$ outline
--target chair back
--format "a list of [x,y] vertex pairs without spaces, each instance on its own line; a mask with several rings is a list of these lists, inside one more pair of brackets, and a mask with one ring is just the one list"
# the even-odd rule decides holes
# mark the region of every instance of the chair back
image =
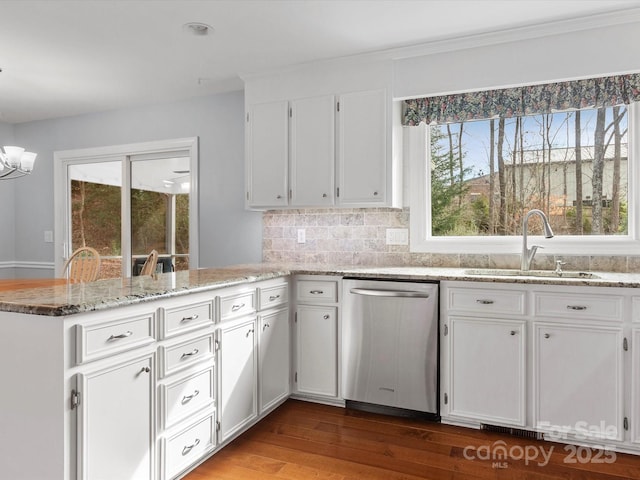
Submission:
[[99,272],[101,260],[99,253],[94,249],[90,247],[81,247],[74,251],[65,263],[63,270],[65,272],[68,279],[74,282],[92,282],[97,280]]
[[158,253],[155,249],[150,252],[140,272],[140,275],[151,275],[155,273],[158,259]]

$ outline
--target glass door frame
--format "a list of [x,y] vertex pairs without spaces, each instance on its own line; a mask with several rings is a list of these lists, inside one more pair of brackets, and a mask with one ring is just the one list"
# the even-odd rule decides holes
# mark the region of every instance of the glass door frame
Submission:
[[187,152],[190,164],[189,219],[189,269],[199,268],[199,210],[198,137],[185,138],[160,141],[92,148],[61,151],[54,152],[54,210],[55,214],[54,251],[55,272],[58,277],[63,276],[62,269],[66,260],[71,253],[71,212],[70,179],[68,173],[68,165],[113,161],[122,161],[122,184],[121,225],[122,277],[130,277],[132,270],[131,225],[131,198],[130,194],[131,178],[131,157],[156,154],[164,156],[172,152]]

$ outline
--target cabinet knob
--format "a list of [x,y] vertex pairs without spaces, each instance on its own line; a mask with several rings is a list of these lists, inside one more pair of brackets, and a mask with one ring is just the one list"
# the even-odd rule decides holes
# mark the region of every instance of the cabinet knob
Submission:
[[328,318],[329,320],[330,316],[329,314],[325,314],[323,317],[323,319],[327,320]]
[[270,324],[269,323],[265,323],[263,326],[263,332],[266,328],[270,328]]
[[325,198],[327,198],[328,195],[325,193],[323,193],[322,197]]
[[378,192],[376,191],[374,191],[373,194],[374,196],[378,196]]
[[276,199],[280,200],[278,199],[282,199],[282,195],[278,195],[277,194]]
[[544,336],[545,340],[546,339],[550,338],[551,335],[549,333],[545,333]]
[[515,330],[511,330],[510,333],[511,336],[515,336],[518,332]]

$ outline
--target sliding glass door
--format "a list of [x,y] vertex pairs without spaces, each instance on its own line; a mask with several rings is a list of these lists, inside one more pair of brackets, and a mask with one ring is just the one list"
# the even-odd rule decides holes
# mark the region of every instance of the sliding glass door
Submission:
[[[63,262],[75,249],[86,246],[93,247],[100,253],[102,262],[99,278],[112,278],[138,275],[141,267],[148,254],[155,249],[159,254],[157,273],[197,268],[197,139],[186,139],[181,141],[169,141],[166,145],[158,143],[73,151],[56,153],[56,202],[65,205],[63,209],[56,208],[56,245],[64,254],[56,260],[56,272],[60,277]],[[120,153],[113,155],[115,149]]]

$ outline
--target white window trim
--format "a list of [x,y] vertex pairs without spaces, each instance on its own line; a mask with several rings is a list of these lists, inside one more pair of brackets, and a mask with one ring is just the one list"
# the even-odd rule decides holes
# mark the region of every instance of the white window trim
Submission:
[[[417,127],[405,127],[406,156],[409,164],[410,212],[410,252],[480,254],[520,254],[522,249],[522,236],[459,236],[431,237],[430,178],[427,167],[430,163],[424,155],[430,155],[428,144],[428,127],[423,124]],[[640,103],[628,105],[629,124],[628,141],[630,147],[628,153],[628,204],[629,208],[628,227],[628,236],[557,236],[551,239],[546,239],[542,236],[528,236],[529,245],[536,244],[545,248],[540,253],[547,255],[635,255],[640,254],[640,169],[636,163],[640,157],[640,136],[637,131],[640,121]]]

